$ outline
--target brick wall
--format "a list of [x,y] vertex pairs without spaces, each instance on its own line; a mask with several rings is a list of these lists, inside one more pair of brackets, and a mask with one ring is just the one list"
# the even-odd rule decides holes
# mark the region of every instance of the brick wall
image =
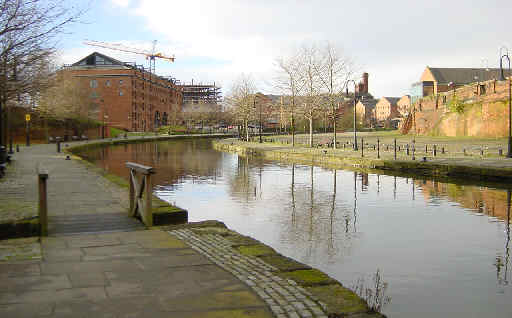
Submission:
[[136,69],[118,68],[95,68],[79,69],[70,68],[62,70],[75,78],[80,78],[83,89],[89,90],[91,99],[97,106],[97,120],[110,126],[132,131],[151,131],[155,129],[155,119],[160,118],[159,123],[163,124],[166,117],[168,124],[173,113],[181,110],[183,96],[181,89],[172,83],[147,72]]
[[[484,82],[473,83],[435,95],[428,96],[421,99],[414,104],[415,115],[413,125],[409,133],[416,133],[422,135],[459,136],[500,137],[508,136],[508,81],[501,81],[492,80]],[[457,101],[464,106],[464,112],[457,112],[450,108],[452,101]]]

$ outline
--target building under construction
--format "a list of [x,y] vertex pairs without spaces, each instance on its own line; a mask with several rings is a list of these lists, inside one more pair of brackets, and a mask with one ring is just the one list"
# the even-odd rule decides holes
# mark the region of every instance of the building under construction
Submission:
[[214,82],[213,85],[200,83],[196,84],[192,80],[190,84],[178,84],[178,86],[182,88],[183,98],[183,105],[196,104],[209,104],[216,105],[220,103],[222,99],[221,92],[221,88],[217,86]]

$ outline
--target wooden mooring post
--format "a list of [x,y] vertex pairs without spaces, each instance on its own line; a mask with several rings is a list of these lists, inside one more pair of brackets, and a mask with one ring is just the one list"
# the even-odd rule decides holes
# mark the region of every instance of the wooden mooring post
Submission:
[[130,188],[129,192],[130,204],[129,216],[133,217],[140,216],[143,223],[147,226],[153,226],[152,203],[152,188],[151,175],[155,173],[154,168],[131,162],[126,162],[126,166],[130,169]]
[[47,187],[48,171],[40,167],[39,166],[37,170],[38,176],[38,191],[39,195],[38,206],[38,211],[40,227],[40,236],[48,236],[48,220],[47,215],[48,211],[47,192]]

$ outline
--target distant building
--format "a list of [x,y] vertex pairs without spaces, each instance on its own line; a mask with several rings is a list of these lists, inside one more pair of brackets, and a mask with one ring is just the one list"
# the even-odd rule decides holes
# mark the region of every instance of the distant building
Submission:
[[[411,88],[411,98],[413,103],[423,96],[436,95],[443,92],[472,83],[482,81],[486,81],[492,79],[500,79],[500,68],[434,68],[427,66],[422,74],[419,82],[413,84]],[[504,75],[509,76],[508,70],[504,70]]]
[[131,131],[151,131],[162,125],[168,124],[171,115],[181,110],[183,95],[181,90],[173,79],[161,77],[150,72],[142,66],[131,63],[125,63],[97,52],[95,52],[71,65],[65,66],[57,72],[65,78],[69,76],[80,79],[83,85],[80,87],[88,87],[90,102],[96,105],[98,110],[95,116],[101,122],[114,127]]
[[362,98],[357,102],[356,107],[356,112],[357,116],[361,121],[362,124],[366,126],[373,126],[376,120],[375,113],[375,111],[376,105],[378,101],[376,99],[370,98]]
[[399,97],[381,97],[375,107],[375,117],[378,122],[383,122],[394,118],[399,116],[398,108],[397,103],[400,99]]
[[407,116],[410,110],[411,106],[411,97],[408,95],[403,95],[405,96],[401,97],[397,103],[397,109],[399,114],[403,117]]
[[364,96],[369,94],[369,74],[366,72],[364,72],[362,76],[362,81],[359,82],[356,86],[356,95],[359,96]]
[[216,105],[220,103],[222,98],[221,93],[221,88],[214,83],[212,84],[208,84],[196,83],[192,80],[190,84],[183,84],[177,83],[183,92],[183,105],[194,104],[203,104]]

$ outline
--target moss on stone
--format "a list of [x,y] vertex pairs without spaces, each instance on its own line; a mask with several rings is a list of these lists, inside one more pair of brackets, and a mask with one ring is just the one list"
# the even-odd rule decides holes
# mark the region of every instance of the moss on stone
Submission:
[[226,228],[225,224],[222,222],[215,220],[206,220],[208,221],[192,222],[184,224],[171,225],[167,227],[168,230],[187,229],[191,229],[205,227],[217,227]]
[[239,252],[244,255],[251,256],[261,256],[268,255],[277,254],[275,250],[265,245],[261,244],[256,244],[258,245],[240,246],[238,248]]
[[327,285],[336,283],[336,281],[324,273],[316,269],[310,269],[306,270],[298,270],[279,274],[281,277],[294,280],[301,286],[314,286]]
[[162,206],[155,208],[152,209],[153,214],[168,213],[170,213],[183,212],[184,210],[180,208],[170,205],[166,206]]
[[215,234],[223,236],[228,235],[236,235],[236,233],[229,229],[224,227],[211,227],[205,226],[207,227],[202,227],[194,228],[191,230],[197,234],[202,235]]
[[[366,302],[353,292],[339,284],[324,286],[309,287],[305,288],[312,294],[322,301],[327,307],[327,313],[330,317],[334,314],[341,317],[346,315],[367,313],[371,310],[367,306]],[[373,314],[372,317],[384,317],[379,314]]]
[[230,233],[231,234],[224,236],[226,237],[224,238],[233,243],[232,246],[252,245],[262,244],[259,241],[250,237],[241,235],[237,233],[232,234]]
[[284,272],[302,270],[310,270],[311,268],[310,266],[300,263],[290,258],[280,255],[269,255],[267,256],[261,256],[260,259],[264,261],[264,262],[277,268],[279,271]]

